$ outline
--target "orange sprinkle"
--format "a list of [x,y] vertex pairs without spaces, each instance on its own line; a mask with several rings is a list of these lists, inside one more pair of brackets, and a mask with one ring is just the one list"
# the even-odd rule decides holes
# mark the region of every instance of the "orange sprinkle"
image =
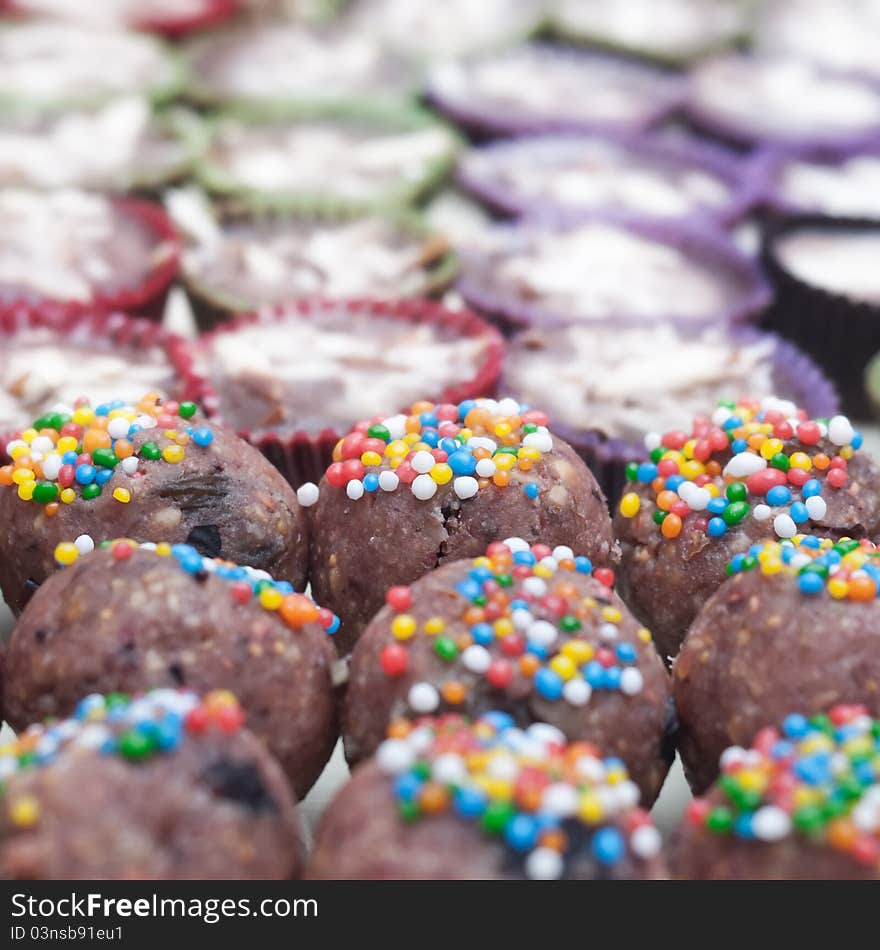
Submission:
[[854,823],[848,819],[844,818],[838,818],[829,822],[827,826],[827,832],[828,840],[832,847],[838,850],[845,851],[850,850],[855,843],[858,837],[858,831]]
[[483,609],[476,606],[471,606],[465,612],[463,618],[464,623],[469,627],[482,622],[485,616]]
[[497,487],[505,487],[508,485],[510,478],[509,473],[504,471],[497,471],[493,476],[492,480]]
[[666,516],[661,525],[661,531],[664,537],[671,539],[676,537],[680,534],[682,527],[681,518],[675,514],[671,513]]
[[301,594],[289,594],[282,601],[279,611],[284,619],[290,626],[299,628],[310,622],[318,620],[319,615],[318,608],[310,599]]
[[44,508],[44,512],[47,517],[54,517],[58,512],[60,508],[59,502],[55,501],[46,504]]
[[525,675],[530,677],[534,675],[540,666],[540,660],[532,654],[524,654],[520,659],[519,665],[521,672]]
[[388,727],[388,734],[389,738],[402,738],[409,734],[410,728],[409,723],[405,720],[393,720]]
[[830,458],[824,453],[819,453],[812,457],[813,466],[820,470],[824,470],[828,468],[830,464]]
[[9,486],[13,484],[12,476],[14,469],[14,465],[7,465],[0,467],[0,485]]
[[877,595],[877,587],[875,582],[868,576],[854,576],[849,579],[848,595],[849,599],[857,601],[870,601]]
[[662,490],[658,495],[656,499],[657,506],[664,511],[670,511],[675,504],[679,501],[679,497],[676,492],[668,490]]
[[441,695],[446,702],[451,705],[459,705],[465,700],[465,688],[460,682],[454,681],[449,681],[442,686],[441,691]]
[[91,453],[100,448],[110,448],[112,439],[107,431],[97,428],[90,428],[85,433],[83,437],[83,453]]
[[117,458],[124,459],[133,455],[134,449],[132,443],[124,439],[120,439],[115,442],[114,450]]
[[532,460],[527,458],[522,458],[518,460],[517,465],[518,469],[525,472],[531,470],[533,466]]
[[445,788],[437,782],[427,782],[423,785],[419,795],[419,803],[423,811],[429,814],[438,813],[445,810],[448,800],[448,794]]

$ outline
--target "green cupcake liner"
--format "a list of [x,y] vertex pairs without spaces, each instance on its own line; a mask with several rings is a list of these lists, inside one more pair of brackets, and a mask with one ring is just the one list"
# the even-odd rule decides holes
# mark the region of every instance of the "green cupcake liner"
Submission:
[[188,177],[203,154],[207,145],[207,136],[203,120],[191,111],[178,106],[155,114],[154,120],[160,128],[183,145],[184,155],[179,161],[171,162],[162,167],[134,171],[127,190],[142,196],[157,198],[165,187],[182,181]]
[[[269,213],[271,217],[298,221],[329,222],[355,220],[359,218],[377,216],[389,219],[406,234],[428,241],[433,237],[441,237],[427,222],[421,214],[412,209],[394,208],[364,212],[340,202],[335,206],[327,205],[314,211]],[[185,267],[181,272],[181,278],[199,330],[207,330],[235,314],[250,312],[259,308],[253,302],[218,292],[186,272]],[[438,296],[449,287],[458,273],[460,259],[450,246],[426,271],[421,286],[406,296],[432,297]],[[246,208],[227,203],[217,209],[221,218],[257,217]]]
[[743,11],[738,28],[722,37],[708,41],[693,48],[687,53],[677,54],[612,40],[599,33],[588,32],[569,27],[558,19],[558,14],[551,8],[548,21],[548,29],[551,35],[559,39],[612,53],[636,58],[672,69],[687,69],[704,58],[731,48],[746,47],[751,40],[756,24],[757,0],[740,0],[739,5]]
[[[402,108],[348,101],[333,108],[308,108],[236,106],[223,110],[207,120],[207,148],[194,167],[195,179],[213,196],[235,202],[240,207],[255,212],[282,212],[302,214],[316,214],[341,208],[357,212],[378,211],[414,206],[427,197],[451,176],[458,153],[463,149],[463,141],[458,133],[427,111],[417,108]],[[210,148],[219,128],[225,121],[236,121],[246,124],[306,124],[310,122],[327,121],[397,132],[414,131],[433,127],[445,129],[450,135],[450,149],[443,156],[426,164],[423,174],[415,180],[378,191],[375,198],[355,201],[333,194],[331,184],[322,192],[291,191],[265,192],[242,184],[211,160]]]

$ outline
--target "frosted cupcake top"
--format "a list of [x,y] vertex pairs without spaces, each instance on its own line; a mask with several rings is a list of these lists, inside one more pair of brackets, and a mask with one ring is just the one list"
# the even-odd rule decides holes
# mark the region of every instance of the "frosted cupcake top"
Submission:
[[824,160],[793,157],[782,161],[775,172],[776,193],[785,205],[801,211],[808,211],[843,217],[867,217],[880,218],[880,150],[853,155],[835,160]]
[[787,270],[802,281],[829,291],[874,304],[880,303],[880,272],[877,265],[880,260],[880,228],[869,231],[828,231],[819,229],[804,228],[780,237],[775,241],[774,250],[776,257]]

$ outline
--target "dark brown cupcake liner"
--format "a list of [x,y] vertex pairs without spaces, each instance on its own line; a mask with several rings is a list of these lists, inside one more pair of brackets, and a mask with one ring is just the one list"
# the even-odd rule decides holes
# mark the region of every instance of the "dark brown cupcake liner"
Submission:
[[29,309],[58,319],[99,312],[119,312],[161,322],[170,288],[178,273],[180,257],[180,241],[178,233],[171,219],[159,205],[134,198],[121,197],[113,199],[113,205],[120,214],[133,218],[156,236],[155,247],[168,246],[168,252],[137,286],[97,292],[89,302],[42,299],[35,300],[23,299],[0,300],[0,317],[10,311]]
[[[789,399],[807,410],[812,418],[831,417],[839,411],[839,398],[834,385],[811,358],[792,344],[776,336],[748,327],[731,328],[732,338],[745,344],[762,339],[774,339],[773,373],[777,396]],[[645,461],[646,453],[643,443],[619,438],[610,438],[598,430],[583,430],[551,420],[551,429],[573,447],[593,472],[613,510],[626,482],[625,470],[628,463]],[[613,332],[613,327],[606,325],[603,332]],[[512,395],[516,396],[515,387],[507,387],[512,389]]]
[[[446,387],[441,393],[426,393],[424,397],[452,403],[495,394],[503,360],[504,344],[498,330],[469,310],[454,310],[433,301],[422,299],[398,301],[312,299],[236,316],[200,337],[201,346],[218,334],[233,333],[241,327],[257,323],[282,323],[288,320],[308,319],[324,311],[337,311],[342,307],[351,312],[411,323],[431,324],[467,337],[486,337],[487,350],[481,366],[473,377]],[[256,446],[279,470],[295,488],[307,482],[319,482],[332,457],[333,447],[346,434],[329,427],[315,433],[296,431],[289,435],[238,430],[238,435]],[[184,382],[183,397],[199,402],[208,416],[217,424],[224,424],[217,387],[196,364],[192,356],[186,351],[178,370]],[[388,407],[390,413],[407,407]]]
[[[192,362],[192,354],[187,340],[162,328],[158,323],[134,317],[121,312],[61,312],[20,307],[0,312],[0,349],[5,348],[6,341],[27,330],[46,329],[56,334],[62,348],[66,340],[81,344],[90,340],[109,340],[113,347],[132,350],[143,350],[154,347],[161,349],[167,357],[168,369],[175,381],[169,396],[182,397],[186,377]],[[8,461],[5,448],[13,433],[0,431],[0,460]]]
[[870,360],[880,347],[880,306],[809,284],[789,272],[776,254],[775,245],[780,238],[802,228],[819,229],[831,233],[862,231],[880,235],[880,222],[868,219],[852,218],[830,218],[822,215],[803,214],[769,217],[763,228],[761,256],[766,270],[776,288],[775,301],[764,316],[764,326],[793,341],[814,359],[834,382],[840,393],[844,411],[856,417],[865,417],[871,412],[864,382],[866,369]]
[[[523,219],[512,225],[497,225],[495,232],[512,246],[523,241],[532,230],[565,230],[590,221],[605,222],[619,226],[641,236],[679,249],[694,259],[735,277],[743,288],[737,299],[718,313],[686,321],[693,327],[754,322],[769,304],[773,295],[758,265],[742,253],[726,234],[712,226],[658,221],[638,216],[596,212],[559,219],[542,215]],[[525,302],[508,290],[494,285],[491,274],[486,273],[483,252],[465,247],[461,252],[461,274],[456,286],[467,303],[479,312],[489,317],[507,333],[532,326],[559,327],[578,322],[575,317]],[[627,325],[638,325],[666,320],[677,322],[682,319],[671,304],[663,304],[671,309],[661,309],[649,318],[637,318],[621,314],[617,321]]]

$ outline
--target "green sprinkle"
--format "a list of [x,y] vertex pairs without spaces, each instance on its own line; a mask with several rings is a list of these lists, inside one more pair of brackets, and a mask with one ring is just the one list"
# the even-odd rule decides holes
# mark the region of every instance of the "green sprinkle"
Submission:
[[97,448],[92,453],[92,459],[94,464],[105,468],[114,468],[118,463],[118,459],[114,451],[108,448]]
[[142,444],[139,455],[143,458],[149,460],[157,460],[161,458],[161,451],[157,443],[153,441],[149,441]]
[[729,485],[726,490],[726,496],[730,502],[734,502],[745,501],[747,497],[747,489],[745,484],[741,482],[734,482]]
[[59,492],[56,484],[48,481],[40,481],[35,485],[32,497],[33,500],[41,504],[47,504],[56,500],[58,496]]
[[135,761],[143,760],[152,754],[155,747],[153,739],[142,731],[135,729],[124,733],[119,740],[119,750],[123,757]]
[[731,811],[727,807],[719,806],[710,810],[706,819],[706,827],[711,831],[715,833],[726,833],[733,827],[733,817]]
[[739,500],[731,502],[721,515],[726,524],[731,526],[737,524],[745,518],[750,513],[750,507],[748,502]]
[[781,452],[774,454],[770,461],[770,466],[784,472],[788,471],[790,467],[790,462],[788,456]]
[[492,801],[487,806],[483,815],[481,823],[484,830],[490,834],[500,834],[513,816],[514,809],[512,802],[498,801]]
[[390,432],[386,426],[380,423],[376,423],[369,427],[366,435],[370,438],[380,439],[386,443],[391,440]]
[[434,646],[436,654],[442,659],[449,662],[455,660],[459,652],[454,640],[448,637],[439,637],[435,639]]
[[83,499],[88,500],[92,500],[98,497],[102,494],[102,487],[94,482],[83,487],[82,494]]
[[582,625],[580,619],[573,615],[565,615],[560,620],[560,627],[563,631],[570,632],[574,632],[580,629]]
[[183,418],[191,418],[197,411],[197,406],[194,402],[186,401],[180,403],[178,410],[178,415]]

